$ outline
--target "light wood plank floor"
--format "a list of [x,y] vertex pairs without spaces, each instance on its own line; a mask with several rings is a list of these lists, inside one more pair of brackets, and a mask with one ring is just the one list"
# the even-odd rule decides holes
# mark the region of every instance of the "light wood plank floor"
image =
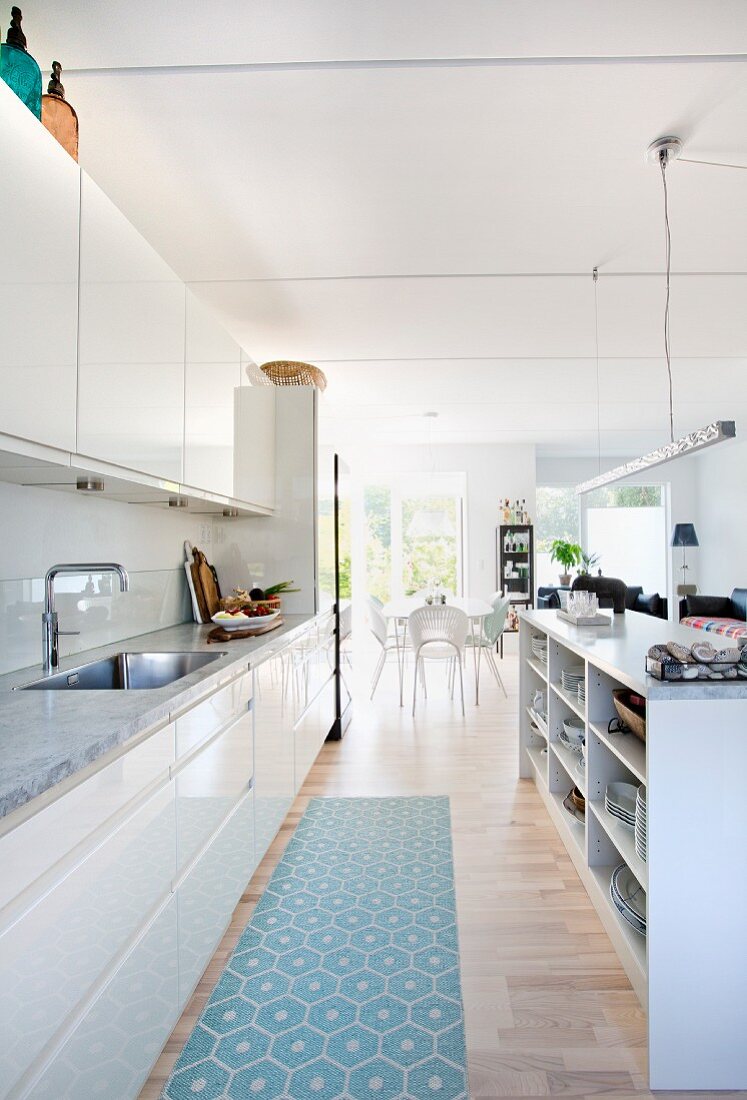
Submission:
[[[141,1093],[141,1100],[155,1100],[311,796],[449,794],[451,801],[462,976],[471,1096],[476,1098],[561,1096],[651,1098],[647,1087],[645,1017],[598,918],[531,781],[517,779],[518,658],[507,655],[501,666],[509,694],[506,701],[483,664],[480,707],[468,693],[466,719],[462,719],[457,702],[449,702],[436,667],[429,670],[429,701],[420,703],[415,721],[397,706],[396,669],[386,667],[373,706],[366,699],[367,654],[360,673],[354,720],[343,742],[325,745],[281,831],[237,907],[231,925]],[[716,1095],[657,1093],[657,1097]],[[464,687],[473,693],[471,676]]]

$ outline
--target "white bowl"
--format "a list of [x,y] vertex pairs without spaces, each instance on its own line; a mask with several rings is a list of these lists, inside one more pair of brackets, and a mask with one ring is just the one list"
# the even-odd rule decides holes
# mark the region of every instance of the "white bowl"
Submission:
[[571,743],[580,747],[584,745],[585,741],[585,724],[582,719],[574,717],[563,721],[563,729],[568,739]]
[[220,612],[213,616],[211,621],[215,624],[229,631],[243,629],[255,629],[271,622],[279,616],[280,611],[275,611],[268,614],[260,616],[248,616],[243,614],[226,616],[225,613]]

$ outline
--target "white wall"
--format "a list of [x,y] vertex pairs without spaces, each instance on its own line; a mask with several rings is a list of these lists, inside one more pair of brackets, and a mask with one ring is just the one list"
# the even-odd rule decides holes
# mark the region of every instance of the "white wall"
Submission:
[[694,459],[698,490],[698,509],[695,523],[700,545],[697,551],[688,551],[688,562],[693,564],[689,579],[698,585],[699,592],[708,595],[729,595],[734,587],[747,587],[747,442],[734,441],[714,447]]
[[[496,588],[495,530],[499,522],[498,505],[502,498],[525,499],[532,519],[535,511],[535,449],[533,444],[506,446],[490,444],[459,444],[409,445],[378,447],[344,448],[344,456],[351,467],[354,484],[374,483],[377,477],[417,473],[464,473],[466,477],[466,534],[465,593],[478,597],[490,595]],[[356,585],[356,591],[363,591],[363,576]]]

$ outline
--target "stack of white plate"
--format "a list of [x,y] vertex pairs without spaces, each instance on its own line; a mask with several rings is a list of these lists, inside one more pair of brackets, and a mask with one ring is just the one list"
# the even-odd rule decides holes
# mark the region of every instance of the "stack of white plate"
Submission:
[[586,699],[586,690],[585,679],[579,682],[577,690],[577,696],[579,704],[585,705]]
[[638,788],[636,799],[635,822],[635,844],[636,852],[644,863],[647,859],[647,842],[646,791],[644,785]]
[[547,639],[537,636],[532,636],[531,643],[532,654],[543,664],[547,664],[547,650],[548,644]]
[[634,785],[622,782],[612,782],[607,785],[605,797],[605,809],[626,827],[635,830],[636,818],[636,809],[637,789]]
[[614,905],[625,921],[641,935],[646,936],[646,897],[645,892],[628,866],[623,863],[615,868],[612,874],[610,885],[610,895]]
[[561,685],[564,690],[573,694],[577,695],[579,684],[583,683],[585,678],[584,665],[579,665],[561,671]]

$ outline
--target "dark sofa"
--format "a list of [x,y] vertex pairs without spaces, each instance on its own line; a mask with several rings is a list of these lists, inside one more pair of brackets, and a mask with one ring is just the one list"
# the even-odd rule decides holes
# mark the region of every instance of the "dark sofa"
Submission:
[[685,625],[732,638],[747,638],[747,588],[734,588],[730,597],[698,595],[687,595],[679,602],[680,621]]
[[[625,586],[623,582],[612,578],[578,576],[572,586],[574,590],[581,589],[596,591],[599,597],[600,608],[614,608],[619,611],[630,610],[664,619],[668,617],[668,601],[658,593],[644,593],[642,586]],[[560,608],[560,594],[561,588],[553,586],[548,586],[537,589],[537,609]]]

